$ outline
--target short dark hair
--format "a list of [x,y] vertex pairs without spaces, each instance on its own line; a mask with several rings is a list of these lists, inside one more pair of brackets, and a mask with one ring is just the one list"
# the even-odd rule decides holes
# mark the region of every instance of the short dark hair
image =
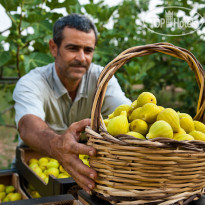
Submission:
[[96,42],[95,40],[95,44],[97,44],[97,31],[96,27],[92,21],[87,17],[83,15],[74,13],[61,18],[55,22],[53,29],[53,39],[56,44],[57,44],[58,48],[59,48],[63,39],[63,35],[62,34],[63,30],[65,27],[74,28],[81,31],[88,33],[92,30],[94,31]]

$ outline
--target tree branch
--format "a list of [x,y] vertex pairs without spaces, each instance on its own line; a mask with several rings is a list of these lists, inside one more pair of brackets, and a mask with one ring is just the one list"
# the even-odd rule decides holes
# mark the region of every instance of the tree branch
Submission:
[[0,122],[0,126],[8,127],[9,128],[13,128],[17,130],[17,127],[15,125],[5,124],[1,124]]

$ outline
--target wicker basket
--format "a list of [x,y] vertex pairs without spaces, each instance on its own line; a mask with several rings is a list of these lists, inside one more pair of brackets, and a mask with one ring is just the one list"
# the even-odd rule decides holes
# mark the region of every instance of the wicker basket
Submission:
[[193,54],[186,50],[168,43],[157,43],[148,45],[133,47],[124,51],[120,54],[104,68],[99,77],[96,91],[93,103],[91,115],[91,127],[86,127],[86,133],[89,139],[87,143],[97,149],[97,153],[96,157],[91,157],[90,164],[97,172],[98,176],[94,193],[103,198],[109,201],[113,204],[129,205],[134,204],[158,204],[162,205],[177,204],[187,204],[195,198],[199,197],[203,194],[205,185],[205,143],[196,140],[192,141],[177,141],[166,138],[158,138],[150,140],[142,140],[126,135],[119,135],[114,137],[107,133],[101,119],[101,109],[108,82],[117,70],[124,64],[129,61],[134,57],[148,55],[158,52],[173,56],[185,60],[189,66],[195,73],[196,78],[200,91],[196,115],[194,119],[203,121],[205,105],[204,80],[204,72],[202,67]]

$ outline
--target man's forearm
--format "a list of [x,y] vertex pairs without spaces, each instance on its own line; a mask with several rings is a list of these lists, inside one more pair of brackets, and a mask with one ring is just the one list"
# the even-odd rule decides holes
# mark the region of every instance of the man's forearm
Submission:
[[52,150],[51,145],[52,147],[52,141],[55,141],[56,138],[61,137],[57,134],[51,129],[48,126],[44,121],[34,115],[26,115],[21,118],[21,119],[18,126],[20,135],[25,144],[37,151],[49,156],[53,156]]

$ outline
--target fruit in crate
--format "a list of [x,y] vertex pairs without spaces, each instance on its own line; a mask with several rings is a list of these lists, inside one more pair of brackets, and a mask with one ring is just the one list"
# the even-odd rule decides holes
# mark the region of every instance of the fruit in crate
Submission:
[[[46,157],[42,157],[39,159],[33,158],[29,160],[28,164],[31,169],[47,184],[49,180],[49,175],[52,175],[56,178],[68,178],[72,176],[60,165],[60,164],[57,160],[52,158]],[[79,155],[79,158],[82,160],[85,165],[90,166],[89,163],[89,159],[88,155]],[[1,185],[0,188],[1,190]]]
[[36,191],[34,187],[30,184],[28,184],[27,190],[29,194],[30,194],[32,198],[39,198],[42,196],[39,194],[40,193]]
[[165,108],[162,106],[157,105],[157,99],[152,93],[148,92],[144,92],[139,95],[137,99],[133,101],[131,105],[121,105],[116,108],[108,117],[108,118],[103,120],[109,134],[115,136],[120,134],[124,134],[132,136],[136,138],[143,139],[145,140],[159,137],[163,137],[170,138],[181,141],[184,140],[196,140],[205,141],[205,125],[201,122],[192,119],[190,115],[186,113],[182,113],[171,108]]
[[[61,167],[62,167],[57,160],[52,158],[46,157],[42,157],[39,159],[34,158],[30,159],[28,164],[31,169],[47,184],[49,179],[49,175],[53,175],[55,178],[62,178],[62,173],[68,177],[70,177],[70,176],[63,168],[63,173]],[[60,177],[59,176],[60,174]]]
[[21,194],[16,191],[14,186],[12,185],[7,185],[7,186],[3,184],[0,184],[0,202],[7,202],[21,200],[22,198]]

